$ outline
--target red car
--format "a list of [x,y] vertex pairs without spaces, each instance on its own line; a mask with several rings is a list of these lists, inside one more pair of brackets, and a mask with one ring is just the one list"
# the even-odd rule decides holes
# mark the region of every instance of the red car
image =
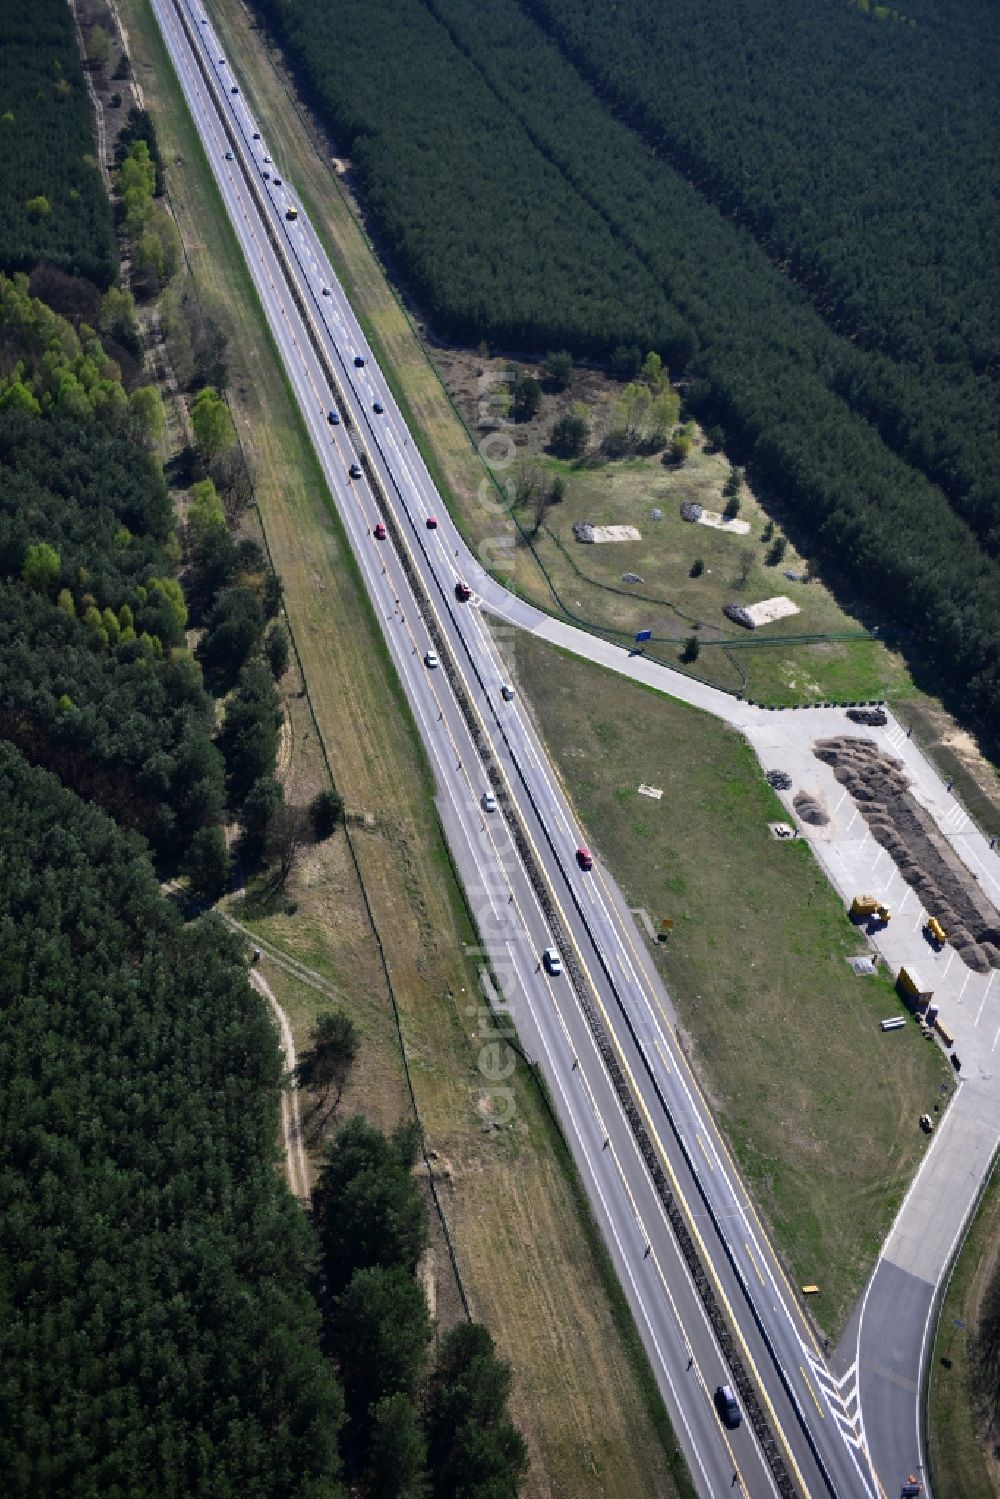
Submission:
[[432,515],[427,517],[426,526],[428,530],[433,530],[438,528],[438,519]]
[[580,868],[585,871],[591,870],[593,866],[593,859],[592,855],[587,847],[582,846],[577,849],[576,854],[577,861]]
[[472,590],[465,582],[458,582],[455,587],[455,595],[458,600],[464,602],[469,600],[472,595]]
[[378,540],[385,540],[387,535],[386,525],[380,521],[374,526],[374,537]]

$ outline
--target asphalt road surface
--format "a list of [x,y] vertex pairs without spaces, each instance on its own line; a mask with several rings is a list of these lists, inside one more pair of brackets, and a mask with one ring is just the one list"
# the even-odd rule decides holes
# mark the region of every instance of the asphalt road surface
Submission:
[[[669,1000],[620,893],[600,864],[584,871],[576,858],[583,836],[526,713],[500,692],[507,679],[503,657],[483,618],[481,592],[460,603],[456,583],[488,587],[449,518],[301,203],[268,155],[265,128],[251,116],[220,41],[197,4],[154,0],[154,10],[434,771],[440,816],[481,936],[483,961],[503,995],[499,1022],[481,1001],[470,1006],[485,1035],[482,1090],[501,1124],[511,1104],[504,1014],[545,1078],[700,1493],[781,1493],[860,1495],[879,1493],[859,1434],[678,1045]],[[763,1416],[726,1431],[712,1402],[715,1387],[734,1380],[705,1305],[719,1309],[734,1357]],[[557,947],[567,971],[547,973],[541,954]],[[492,612],[515,612],[490,583]],[[686,1256],[670,1219],[679,1212],[688,1239]],[[483,807],[488,792],[499,798],[497,811]]]

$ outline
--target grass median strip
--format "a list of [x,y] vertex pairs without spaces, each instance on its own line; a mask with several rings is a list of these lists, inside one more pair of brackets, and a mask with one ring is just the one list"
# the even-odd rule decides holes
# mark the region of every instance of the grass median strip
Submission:
[[[949,1076],[939,1050],[921,1039],[912,1025],[899,1035],[881,1036],[877,1021],[900,1008],[887,978],[855,978],[844,959],[858,950],[858,937],[805,843],[776,843],[767,823],[784,815],[745,739],[713,718],[526,637],[518,647],[518,673],[548,746],[592,840],[634,906],[645,909],[655,929],[672,919],[668,942],[652,946],[677,1008],[681,1034],[796,1282],[821,1285],[809,1308],[825,1334],[836,1335],[849,1311],[925,1146],[917,1121],[923,1110],[932,1111]],[[640,784],[663,792],[659,801],[638,792]]]
[[[516,1368],[515,1415],[529,1443],[533,1466],[522,1491],[527,1495],[632,1496],[637,1493],[676,1494],[669,1424],[623,1333],[605,1283],[603,1263],[582,1219],[572,1171],[532,1079],[520,1065],[514,1075],[516,1108],[511,1124],[496,1129],[484,1111],[476,974],[464,950],[475,941],[450,869],[431,795],[427,765],[326,488],[316,465],[146,0],[123,0],[135,72],[157,127],[172,202],[197,284],[229,335],[230,399],[255,474],[258,502],[309,688],[315,727],[301,700],[286,692],[293,778],[305,794],[319,775],[317,731],[321,734],[349,811],[361,878],[389,958],[418,1105],[444,1187],[445,1208],[470,1300]],[[358,880],[339,834],[299,864],[280,898],[238,913],[276,950],[304,963],[330,985],[359,1023],[361,1053],[339,1111],[364,1107],[383,1125],[393,1124],[408,1108],[396,1035]],[[264,958],[266,976],[291,1017],[297,1045],[304,1045],[316,1011],[332,1007],[329,997]]]

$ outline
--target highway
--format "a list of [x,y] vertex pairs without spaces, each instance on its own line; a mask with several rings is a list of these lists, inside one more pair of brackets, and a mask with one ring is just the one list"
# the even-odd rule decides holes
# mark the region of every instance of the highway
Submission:
[[[542,1071],[700,1494],[879,1494],[859,1435],[675,1037],[670,1004],[620,892],[600,864],[581,870],[576,854],[585,839],[523,705],[502,695],[506,666],[482,612],[483,594],[459,602],[455,585],[482,577],[446,511],[321,245],[279,163],[268,161],[266,122],[255,121],[202,7],[183,0],[153,0],[153,8],[434,771],[439,813],[480,933],[484,968],[503,998],[496,1022],[484,1008],[483,1026],[496,1028],[495,1071],[487,1079],[498,1121],[510,1105],[503,1015],[509,1012],[522,1046]],[[736,1384],[745,1419],[735,1431],[724,1428],[712,1400],[722,1383]],[[565,971],[550,975],[540,959],[548,948],[558,949]]]

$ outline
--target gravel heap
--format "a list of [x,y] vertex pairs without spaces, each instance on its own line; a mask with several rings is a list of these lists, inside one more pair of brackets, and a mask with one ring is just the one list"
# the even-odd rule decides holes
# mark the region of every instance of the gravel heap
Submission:
[[775,769],[768,772],[766,776],[767,781],[774,789],[781,790],[789,790],[792,784],[792,779],[790,775],[784,771]]
[[844,736],[822,740],[813,747],[817,757],[831,766],[838,781],[849,791],[877,842],[888,851],[905,881],[916,891],[924,908],[941,922],[949,941],[967,967],[979,973],[1000,967],[1000,917],[932,819],[911,794],[902,761],[881,753],[872,740]]
[[853,708],[847,710],[846,716],[854,722],[863,725],[877,727],[885,726],[889,720],[884,710],[878,708],[874,709],[865,709]]

